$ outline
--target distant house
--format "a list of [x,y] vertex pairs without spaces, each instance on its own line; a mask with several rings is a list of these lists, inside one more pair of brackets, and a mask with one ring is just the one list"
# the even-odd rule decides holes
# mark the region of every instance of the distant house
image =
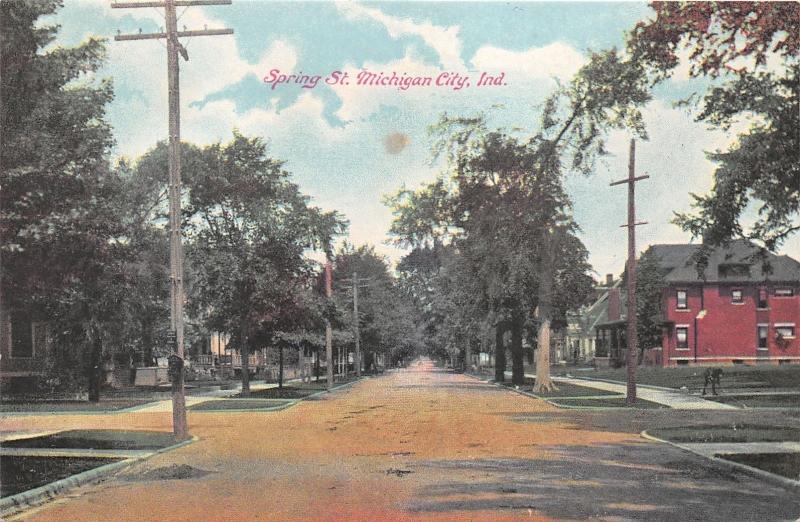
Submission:
[[608,343],[598,343],[602,338],[598,337],[597,326],[611,321],[619,321],[622,310],[619,291],[620,279],[614,280],[613,275],[608,273],[605,281],[595,287],[594,299],[591,304],[567,315],[567,326],[564,333],[563,346],[552,360],[556,361],[561,360],[573,363],[592,362],[599,358],[602,365],[608,357]]
[[[738,240],[712,251],[701,276],[698,272],[694,257],[701,245],[654,245],[649,249],[658,259],[665,273],[661,307],[663,316],[661,346],[647,354],[649,362],[665,366],[726,363],[800,363],[800,343],[797,339],[797,325],[800,319],[800,263],[790,257],[771,254],[759,256],[758,248],[746,241]],[[607,344],[612,362],[622,363],[626,351],[625,324],[622,315],[618,321],[608,320],[598,326],[598,344]]]
[[0,305],[0,386],[4,391],[13,387],[23,390],[34,390],[37,378],[42,375],[48,351],[49,340],[45,323],[37,320],[27,311],[6,309]]

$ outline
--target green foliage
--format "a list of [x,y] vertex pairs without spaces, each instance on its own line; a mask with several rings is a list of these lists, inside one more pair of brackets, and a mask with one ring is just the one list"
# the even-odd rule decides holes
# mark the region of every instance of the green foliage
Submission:
[[[346,243],[336,253],[333,260],[334,301],[338,310],[338,316],[341,320],[339,327],[354,334],[356,319],[353,314],[354,282],[358,283],[358,319],[362,354],[368,352],[387,354],[390,361],[395,362],[401,358],[407,358],[418,351],[419,339],[415,334],[414,311],[409,296],[400,290],[397,280],[390,272],[388,262],[376,253],[373,247],[364,245],[356,247]],[[352,337],[348,345],[355,341]]]
[[604,153],[604,136],[609,129],[626,128],[645,136],[639,107],[650,99],[646,77],[640,67],[612,50],[591,55],[591,59],[568,85],[560,87],[544,104],[536,131],[526,136],[488,128],[484,114],[467,117],[444,115],[431,127],[433,158],[444,158],[449,174],[414,192],[405,189],[385,201],[393,207],[395,218],[390,231],[398,244],[414,248],[399,265],[402,285],[420,307],[421,321],[434,351],[455,353],[475,338],[486,336],[486,323],[496,325],[511,320],[533,326],[533,311],[538,308],[539,318],[563,327],[567,311],[582,305],[592,290],[588,253],[577,237],[577,226],[571,218],[571,202],[562,185],[566,172],[591,173],[596,159]]
[[[631,33],[628,46],[632,56],[648,70],[654,84],[668,78],[679,62],[678,51],[688,50],[691,76],[714,79],[701,103],[696,119],[727,130],[737,120],[748,118],[751,122],[749,129],[725,152],[716,152],[709,155],[719,166],[714,176],[714,185],[709,195],[693,195],[695,212],[677,214],[675,222],[695,237],[702,237],[709,246],[719,245],[735,237],[751,238],[773,252],[790,236],[798,230],[797,219],[800,206],[800,36],[800,7],[797,3],[764,2],[658,3],[651,4],[657,17],[637,24]],[[742,224],[752,201],[757,203],[757,217],[753,226],[746,229]]]
[[[636,272],[637,338],[638,345],[641,351],[654,347],[662,346],[662,323],[664,319],[663,300],[663,292],[666,286],[665,277],[668,270],[663,268],[660,259],[651,248],[638,259]],[[623,277],[623,288],[626,283],[627,273]]]
[[190,295],[191,309],[208,329],[232,333],[239,344],[249,342],[251,337],[267,342],[270,332],[316,327],[324,306],[312,292],[316,266],[304,255],[309,248],[329,252],[333,237],[343,232],[346,224],[337,213],[322,211],[308,204],[308,200],[290,180],[282,162],[268,157],[264,143],[259,138],[248,138],[236,133],[231,143],[212,145],[195,151],[194,168],[187,182],[189,191],[186,209],[188,264],[193,268]]
[[90,276],[102,262],[99,258],[107,254],[106,239],[116,233],[115,224],[101,198],[113,182],[105,157],[112,143],[110,127],[104,120],[105,105],[114,97],[110,81],[93,81],[90,75],[100,67],[105,55],[104,43],[93,38],[73,48],[55,47],[44,50],[54,40],[58,27],[39,24],[39,18],[54,13],[61,3],[53,1],[21,2],[0,2],[0,54],[3,58],[0,76],[0,126],[3,130],[3,145],[0,156],[2,190],[0,194],[0,247],[3,257],[3,293],[12,305],[28,306],[33,301],[50,298],[72,282]]

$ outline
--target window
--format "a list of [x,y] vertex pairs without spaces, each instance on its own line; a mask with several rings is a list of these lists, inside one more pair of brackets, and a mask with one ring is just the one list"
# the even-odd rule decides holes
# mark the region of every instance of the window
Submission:
[[750,266],[746,264],[732,263],[720,264],[718,268],[718,273],[721,278],[736,278],[749,277],[750,273]]
[[731,292],[731,302],[735,304],[739,304],[743,303],[743,293],[742,289],[732,289]]
[[777,297],[793,297],[794,295],[794,288],[776,288],[773,294]]
[[785,324],[775,324],[775,329],[776,337],[781,337],[785,339],[791,338],[795,338],[795,325],[793,324],[783,323]]
[[758,349],[768,349],[768,325],[760,324],[757,328],[757,333],[758,343],[757,345]]
[[764,309],[768,308],[768,292],[766,288],[760,288],[758,292],[758,301],[757,308]]
[[677,303],[676,305],[677,309],[684,310],[688,308],[687,299],[687,291],[683,290],[677,290],[676,297]]
[[688,327],[684,326],[676,327],[675,331],[676,335],[676,349],[688,349]]

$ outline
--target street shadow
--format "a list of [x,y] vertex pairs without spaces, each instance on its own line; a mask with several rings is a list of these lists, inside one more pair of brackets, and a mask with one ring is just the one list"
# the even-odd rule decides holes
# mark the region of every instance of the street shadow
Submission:
[[416,463],[416,467],[429,470],[445,479],[438,483],[427,484],[405,508],[413,512],[434,512],[529,509],[554,518],[580,519],[599,518],[658,521],[691,520],[717,521],[746,520],[794,520],[800,512],[800,499],[787,490],[760,482],[754,478],[673,448],[656,448],[651,444],[613,444],[593,446],[566,446],[544,447],[554,459],[490,459],[425,461]]

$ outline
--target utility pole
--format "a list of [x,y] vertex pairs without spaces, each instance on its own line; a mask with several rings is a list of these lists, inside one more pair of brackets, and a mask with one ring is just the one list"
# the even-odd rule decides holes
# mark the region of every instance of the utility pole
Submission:
[[356,371],[356,375],[359,379],[361,376],[361,364],[360,341],[360,325],[358,307],[358,276],[355,271],[353,274],[353,292],[354,296],[353,305],[354,309],[355,347],[355,360],[354,360]]
[[636,263],[635,226],[647,224],[647,222],[635,222],[635,182],[649,178],[649,175],[635,176],[635,139],[630,139],[630,145],[628,178],[610,183],[610,186],[628,183],[628,214],[627,224],[620,226],[628,228],[627,290],[628,298],[627,343],[627,389],[626,404],[631,407],[636,401],[636,371],[638,350],[637,345],[637,333],[636,288]]
[[180,158],[181,154],[180,133],[180,102],[178,53],[188,62],[188,53],[178,38],[183,37],[233,34],[233,29],[201,30],[178,32],[177,24],[176,6],[184,7],[218,5],[230,5],[232,0],[166,0],[162,1],[130,2],[113,3],[111,8],[164,8],[165,14],[166,32],[143,34],[119,35],[115,36],[115,41],[123,41],[153,39],[167,39],[168,107],[169,136],[168,145],[169,195],[170,278],[170,339],[173,345],[174,354],[170,359],[174,368],[172,381],[173,429],[176,438],[185,440],[189,436],[186,415],[184,387],[184,329],[183,306],[184,299],[183,278],[183,250],[181,242],[181,185]]
[[[325,326],[326,330],[325,334],[326,342],[327,376],[327,389],[330,390],[333,386],[333,373],[334,369],[333,362],[332,335],[332,331],[330,319],[326,317],[325,322]],[[332,296],[332,266],[330,261],[327,261],[325,265],[325,290],[329,303]]]

